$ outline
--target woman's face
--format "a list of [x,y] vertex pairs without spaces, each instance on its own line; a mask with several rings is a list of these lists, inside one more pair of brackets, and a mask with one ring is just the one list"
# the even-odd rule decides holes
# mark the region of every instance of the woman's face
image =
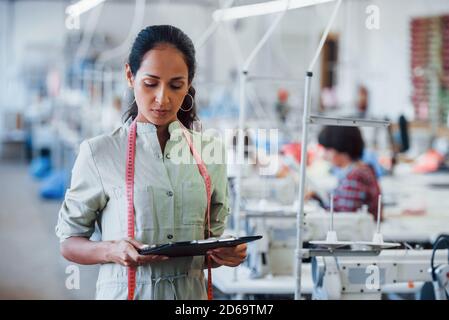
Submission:
[[330,148],[326,148],[325,151],[324,155],[324,159],[332,163],[334,166],[339,167],[344,167],[348,164],[349,156],[347,156],[347,154],[339,152],[334,149]]
[[128,84],[133,87],[135,97],[138,108],[138,121],[146,122],[150,122],[156,125],[165,125],[177,119],[177,113],[188,91],[190,85],[188,82],[188,68],[184,60],[182,53],[171,45],[159,45],[146,53],[143,57],[141,65],[134,77],[132,74],[129,65],[126,65],[126,75],[128,80]]

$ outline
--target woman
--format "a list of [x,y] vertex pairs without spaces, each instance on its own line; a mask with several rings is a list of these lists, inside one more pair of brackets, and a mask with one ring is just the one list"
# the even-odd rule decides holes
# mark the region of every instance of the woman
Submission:
[[[203,299],[207,298],[203,269],[206,264],[204,257],[192,257],[172,258],[154,255],[139,255],[136,250],[146,245],[180,241],[188,241],[221,236],[229,213],[225,162],[211,163],[205,159],[204,170],[200,172],[201,160],[198,156],[202,149],[224,150],[219,141],[185,129],[191,127],[195,117],[194,101],[195,91],[192,86],[195,69],[195,51],[191,40],[180,30],[172,26],[149,26],[139,33],[133,45],[125,68],[128,85],[133,91],[135,99],[128,113],[126,123],[111,133],[90,139],[83,142],[72,172],[72,180],[59,214],[56,232],[61,240],[61,252],[66,259],[82,264],[101,264],[97,285],[96,299]],[[209,256],[214,268],[221,265],[238,266],[246,258],[246,244],[234,247],[215,249]],[[97,242],[89,240],[97,220],[103,238]],[[210,207],[207,199],[206,176],[210,178]],[[180,161],[179,153],[190,156],[189,161]]]
[[[362,156],[364,147],[364,142],[360,130],[356,127],[326,126],[320,133],[318,139],[319,143],[325,148],[325,158],[331,162],[336,168],[336,172],[338,176],[338,185],[334,192],[334,211],[355,212],[364,205],[368,205],[368,211],[376,217],[378,210],[378,198],[380,194],[380,188],[373,168],[360,160]],[[317,194],[311,193],[308,197],[314,198],[321,202],[326,209],[330,207],[324,204],[324,199],[318,199]]]

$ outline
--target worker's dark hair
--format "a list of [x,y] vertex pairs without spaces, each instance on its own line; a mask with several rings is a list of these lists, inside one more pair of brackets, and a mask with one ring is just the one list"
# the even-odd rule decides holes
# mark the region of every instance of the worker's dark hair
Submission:
[[[188,69],[188,83],[191,84],[195,74],[196,65],[195,54],[195,49],[192,40],[186,34],[176,27],[169,25],[155,25],[148,26],[139,32],[133,44],[129,55],[128,60],[132,74],[135,76],[141,65],[143,57],[146,53],[159,45],[169,44],[179,50],[183,55],[186,64]],[[197,118],[195,104],[190,97],[186,96],[180,108],[187,110],[191,110],[186,112],[179,109],[177,116],[182,124],[188,128],[193,128],[192,124]],[[133,119],[137,116],[138,110],[135,100],[124,116],[126,122],[130,117]],[[191,85],[188,93],[195,99],[195,90]],[[133,96],[130,102],[134,100]]]
[[331,126],[327,126],[322,129],[319,135],[318,140],[319,144],[323,146],[328,149],[333,149],[341,153],[346,153],[353,161],[358,160],[362,157],[362,155],[364,148],[364,142],[360,130],[356,127]]

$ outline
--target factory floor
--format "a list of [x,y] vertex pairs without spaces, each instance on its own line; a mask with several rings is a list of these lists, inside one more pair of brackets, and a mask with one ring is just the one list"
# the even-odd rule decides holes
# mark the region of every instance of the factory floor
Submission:
[[[28,165],[22,161],[0,160],[0,250],[1,254],[0,265],[0,299],[93,299],[95,292],[95,283],[98,270],[98,266],[81,266],[69,267],[73,264],[65,260],[59,253],[59,241],[54,232],[60,201],[45,201],[39,198],[39,181],[34,180],[28,173]],[[75,276],[79,269],[79,287],[78,289]]]

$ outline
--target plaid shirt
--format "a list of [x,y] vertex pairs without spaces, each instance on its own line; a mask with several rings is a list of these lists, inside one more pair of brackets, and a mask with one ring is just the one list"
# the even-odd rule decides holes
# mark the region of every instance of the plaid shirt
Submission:
[[[340,179],[338,186],[334,191],[334,212],[354,212],[361,208],[364,204],[368,205],[368,211],[376,217],[377,217],[378,203],[378,197],[381,193],[379,185],[377,181],[375,173],[371,166],[364,164],[356,165],[347,175]],[[381,220],[382,218],[382,212],[381,214]]]

